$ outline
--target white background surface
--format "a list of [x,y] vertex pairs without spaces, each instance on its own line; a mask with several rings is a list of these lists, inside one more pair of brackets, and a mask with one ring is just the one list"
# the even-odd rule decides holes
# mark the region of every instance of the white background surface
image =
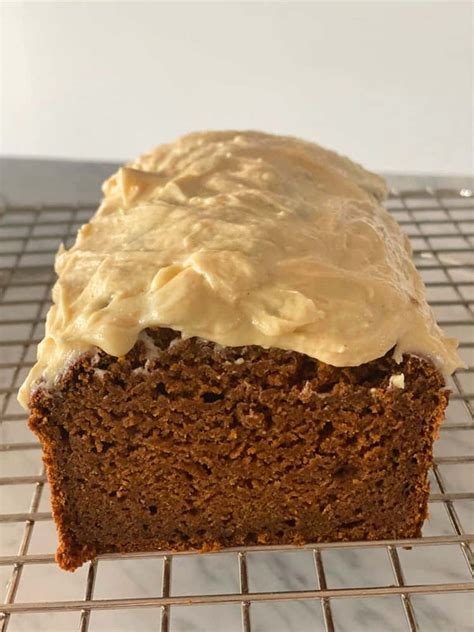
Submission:
[[3,2],[2,7],[2,47],[1,150],[4,155],[45,156],[123,160],[189,130],[208,128],[254,128],[303,136],[344,152],[374,169],[383,171],[469,174],[473,169],[473,42],[472,5],[468,2],[233,3],[85,2]]

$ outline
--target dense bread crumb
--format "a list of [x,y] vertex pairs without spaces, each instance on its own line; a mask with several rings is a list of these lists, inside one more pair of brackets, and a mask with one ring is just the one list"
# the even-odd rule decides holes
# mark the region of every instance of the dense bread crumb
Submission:
[[[359,367],[335,368],[296,352],[256,347],[225,348],[197,339],[184,339],[169,329],[147,330],[126,357],[116,358],[99,351],[81,358],[65,373],[53,391],[39,387],[32,396],[30,426],[42,441],[52,494],[53,513],[60,539],[57,560],[64,569],[72,570],[98,553],[149,550],[211,549],[239,545],[418,537],[427,512],[428,485],[427,473],[432,461],[432,445],[449,399],[441,376],[429,361],[407,355],[399,365],[388,355]],[[390,377],[403,372],[405,388],[391,388]]]

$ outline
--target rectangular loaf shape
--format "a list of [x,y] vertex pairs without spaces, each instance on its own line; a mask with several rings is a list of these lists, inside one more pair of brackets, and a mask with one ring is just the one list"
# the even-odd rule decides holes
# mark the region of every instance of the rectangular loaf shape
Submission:
[[145,154],[110,177],[103,186],[104,197],[94,217],[80,229],[74,246],[58,251],[55,268],[58,276],[37,359],[18,397],[30,411],[30,426],[42,441],[59,541],[57,560],[68,571],[98,554],[133,551],[208,549],[257,544],[280,544],[418,537],[427,513],[428,481],[433,445],[448,399],[444,379],[460,365],[455,341],[446,337],[437,325],[426,299],[424,284],[413,263],[409,240],[381,203],[388,193],[383,180],[342,156],[303,140],[255,132],[224,131],[191,134]]

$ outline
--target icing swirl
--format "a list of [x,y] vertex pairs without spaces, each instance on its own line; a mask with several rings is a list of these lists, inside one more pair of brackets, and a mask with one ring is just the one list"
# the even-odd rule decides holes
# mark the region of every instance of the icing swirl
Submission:
[[426,300],[424,285],[412,261],[409,241],[381,203],[387,193],[383,180],[341,156],[310,142],[261,133],[228,131],[190,134],[169,145],[161,146],[118,171],[103,185],[104,198],[95,216],[81,228],[73,248],[58,250],[55,269],[59,277],[53,290],[53,304],[47,316],[45,339],[38,346],[38,359],[21,390],[19,400],[26,407],[31,388],[40,378],[51,384],[72,358],[97,346],[115,357],[128,353],[145,327],[164,326],[228,346],[255,345],[295,350],[336,366],[353,366],[375,359],[394,347],[396,359],[406,351],[430,356],[446,375],[461,365],[454,340],[446,338],[436,324]]

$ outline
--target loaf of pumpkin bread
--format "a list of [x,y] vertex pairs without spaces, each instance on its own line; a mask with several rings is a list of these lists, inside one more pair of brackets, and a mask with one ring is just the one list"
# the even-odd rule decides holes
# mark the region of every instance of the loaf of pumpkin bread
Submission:
[[382,204],[387,192],[383,180],[347,159],[307,141],[255,132],[194,133],[144,155],[105,182],[103,200],[95,216],[81,228],[73,248],[59,250],[56,261],[57,280],[37,361],[20,391],[19,401],[30,410],[29,425],[42,442],[59,542],[57,563],[71,571],[98,554],[133,551],[209,549],[258,544],[296,544],[326,541],[419,537],[426,516],[432,448],[449,398],[444,379],[460,365],[455,342],[442,334],[426,301],[423,283],[413,264],[408,240]]

